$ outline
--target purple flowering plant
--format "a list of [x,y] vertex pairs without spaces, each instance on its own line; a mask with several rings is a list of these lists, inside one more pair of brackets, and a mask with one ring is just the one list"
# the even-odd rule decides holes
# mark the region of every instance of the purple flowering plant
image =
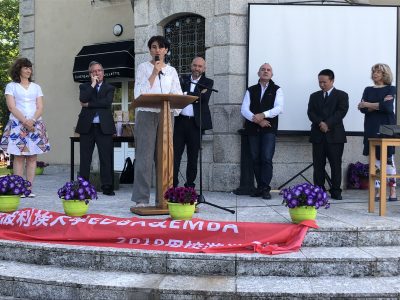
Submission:
[[369,164],[364,164],[360,162],[355,162],[357,163],[350,163],[348,167],[347,179],[347,184],[348,188],[355,188],[357,189],[361,187],[361,184],[360,179],[363,178],[368,178],[369,176]]
[[193,205],[197,200],[198,199],[198,195],[193,187],[171,187],[165,192],[164,197],[164,199],[168,200],[168,202],[185,204],[189,204]]
[[97,193],[93,185],[82,177],[78,176],[77,180],[68,182],[61,188],[58,190],[58,194],[59,198],[66,200],[78,200],[85,201],[86,205],[91,200],[97,199]]
[[330,207],[329,198],[328,200],[327,194],[321,187],[313,185],[309,183],[303,183],[287,188],[283,189],[280,193],[283,197],[283,204],[289,208],[293,208],[303,206],[312,206],[318,209],[323,206],[326,209]]
[[20,176],[16,175],[8,175],[0,177],[0,195],[23,195],[27,196],[31,193],[30,186],[31,188],[31,183]]

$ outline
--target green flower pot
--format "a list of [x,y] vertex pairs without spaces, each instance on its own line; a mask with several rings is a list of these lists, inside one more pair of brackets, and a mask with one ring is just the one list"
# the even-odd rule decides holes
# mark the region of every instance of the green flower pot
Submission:
[[77,216],[79,217],[85,215],[87,212],[89,207],[90,206],[84,202],[86,201],[76,200],[64,200],[65,199],[62,200],[65,214],[69,216]]
[[299,223],[305,220],[314,220],[316,219],[317,211],[315,207],[311,206],[300,206],[302,207],[289,208],[289,212],[293,223]]
[[35,175],[42,175],[44,171],[44,168],[42,167],[36,167],[35,171]]
[[0,195],[0,212],[12,212],[17,210],[19,206],[20,202],[20,195]]
[[2,167],[1,169],[0,167],[0,176],[7,175],[11,175],[12,173],[12,169],[7,169],[6,167]]
[[[44,171],[44,168],[42,167],[36,167],[35,171],[35,175],[42,175]],[[11,175],[13,174],[13,170],[12,169],[8,169],[8,173],[6,173],[2,174],[1,171],[1,167],[0,169],[0,175]]]
[[191,205],[192,204],[185,204],[168,202],[168,205],[169,213],[172,219],[177,220],[188,220],[192,219],[192,216],[195,211],[195,207],[196,208],[195,204]]

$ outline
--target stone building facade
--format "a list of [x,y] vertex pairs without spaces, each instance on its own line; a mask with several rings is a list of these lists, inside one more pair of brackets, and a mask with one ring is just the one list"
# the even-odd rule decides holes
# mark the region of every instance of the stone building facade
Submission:
[[[240,137],[237,131],[242,128],[243,122],[240,113],[240,107],[246,87],[247,12],[249,0],[205,0],[201,1],[179,0],[48,0],[20,0],[21,22],[21,55],[26,56],[34,61],[36,73],[36,81],[47,89],[48,93],[57,97],[57,78],[48,75],[49,71],[55,68],[66,74],[61,76],[67,81],[67,88],[62,90],[61,99],[54,99],[55,103],[46,106],[46,118],[50,133],[57,130],[57,134],[50,134],[54,152],[49,154],[48,159],[51,163],[69,163],[69,146],[68,137],[79,110],[77,103],[77,85],[72,82],[71,69],[73,58],[82,42],[99,42],[116,38],[94,33],[95,24],[106,22],[111,27],[112,23],[123,20],[128,28],[124,38],[132,38],[135,42],[135,66],[148,59],[147,41],[154,34],[163,34],[163,26],[175,18],[187,14],[195,14],[205,17],[207,76],[214,80],[214,87],[220,91],[213,94],[210,105],[212,111],[214,128],[205,135],[203,149],[203,189],[215,191],[229,191],[239,187],[240,163]],[[272,184],[273,190],[312,162],[310,145],[307,136],[278,136],[274,161],[274,175]],[[349,162],[366,161],[361,155],[362,141],[361,137],[349,137],[344,154],[343,171]],[[44,49],[42,45],[49,39],[45,37],[54,36],[54,42],[73,43],[76,47],[65,52],[61,64],[59,56],[45,54],[52,51],[51,47]],[[58,32],[49,24],[38,19],[51,14],[60,14],[60,5],[64,9],[59,17],[53,15]],[[62,117],[67,125],[62,125],[59,118],[50,119],[49,115],[56,116],[61,104],[65,113]],[[92,18],[82,18],[80,10],[85,10]],[[284,3],[290,1],[270,1],[264,0],[257,3]],[[398,4],[397,1],[383,1],[379,4]],[[308,178],[312,179],[311,168],[304,175]],[[81,32],[90,27],[91,35]],[[347,1],[349,2],[372,3],[374,1]],[[64,27],[60,26],[61,21],[66,23]],[[68,104],[63,103],[64,99],[68,99]],[[77,43],[75,33],[80,38]],[[67,22],[68,17],[72,19],[71,23]],[[304,181],[300,178],[296,181]]]

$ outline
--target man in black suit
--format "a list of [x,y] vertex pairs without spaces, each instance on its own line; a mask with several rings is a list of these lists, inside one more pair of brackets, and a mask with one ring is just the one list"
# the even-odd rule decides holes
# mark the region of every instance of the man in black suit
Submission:
[[[174,147],[174,174],[173,185],[177,186],[179,182],[178,175],[182,156],[185,146],[187,151],[186,187],[195,187],[195,181],[197,174],[197,163],[199,150],[201,146],[200,137],[200,126],[202,131],[212,129],[211,113],[208,105],[214,81],[204,76],[205,68],[206,70],[205,60],[201,57],[197,57],[193,59],[191,66],[191,75],[182,78],[181,84],[182,90],[185,94],[200,97],[194,103],[187,106],[182,110],[179,116],[175,117],[173,141]],[[201,101],[201,113],[200,110],[200,105],[199,101]],[[201,125],[200,122],[200,113],[201,115]],[[192,84],[197,82],[198,85]]]
[[342,170],[341,168],[344,145],[347,141],[343,121],[349,107],[348,93],[334,88],[334,74],[332,70],[324,69],[318,75],[318,79],[321,90],[310,95],[307,114],[312,123],[311,128],[310,141],[312,144],[312,151],[314,171],[313,177],[315,185],[324,187],[325,179],[325,171],[326,159],[328,159],[331,169],[331,178],[332,186],[330,190],[331,197],[338,200],[342,200],[341,191]]
[[104,82],[104,71],[102,66],[99,62],[92,61],[89,65],[89,71],[91,82],[80,84],[80,95],[79,97],[82,108],[75,131],[80,134],[80,175],[88,180],[89,178],[92,156],[95,144],[97,145],[100,161],[100,174],[103,194],[111,196],[115,194],[113,190],[112,176],[113,168],[112,164],[113,148],[113,142],[112,137],[116,132],[111,107],[113,101],[115,88],[111,85]]

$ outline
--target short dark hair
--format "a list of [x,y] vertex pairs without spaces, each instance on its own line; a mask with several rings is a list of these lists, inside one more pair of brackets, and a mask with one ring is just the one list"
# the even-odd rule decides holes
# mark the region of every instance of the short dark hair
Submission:
[[324,75],[322,76],[328,76],[330,80],[334,80],[334,72],[332,70],[328,69],[323,69],[323,70],[319,72],[318,76]]
[[[30,60],[26,58],[19,58],[15,60],[11,67],[9,71],[10,76],[13,82],[21,82],[20,76],[21,70],[23,67],[27,67],[32,68],[32,64]],[[28,80],[31,82],[32,80],[31,81],[32,73],[31,76]]]
[[151,49],[151,45],[155,42],[157,42],[159,47],[162,48],[170,49],[170,42],[163,36],[154,36],[152,37],[151,37],[147,44],[149,49]]

